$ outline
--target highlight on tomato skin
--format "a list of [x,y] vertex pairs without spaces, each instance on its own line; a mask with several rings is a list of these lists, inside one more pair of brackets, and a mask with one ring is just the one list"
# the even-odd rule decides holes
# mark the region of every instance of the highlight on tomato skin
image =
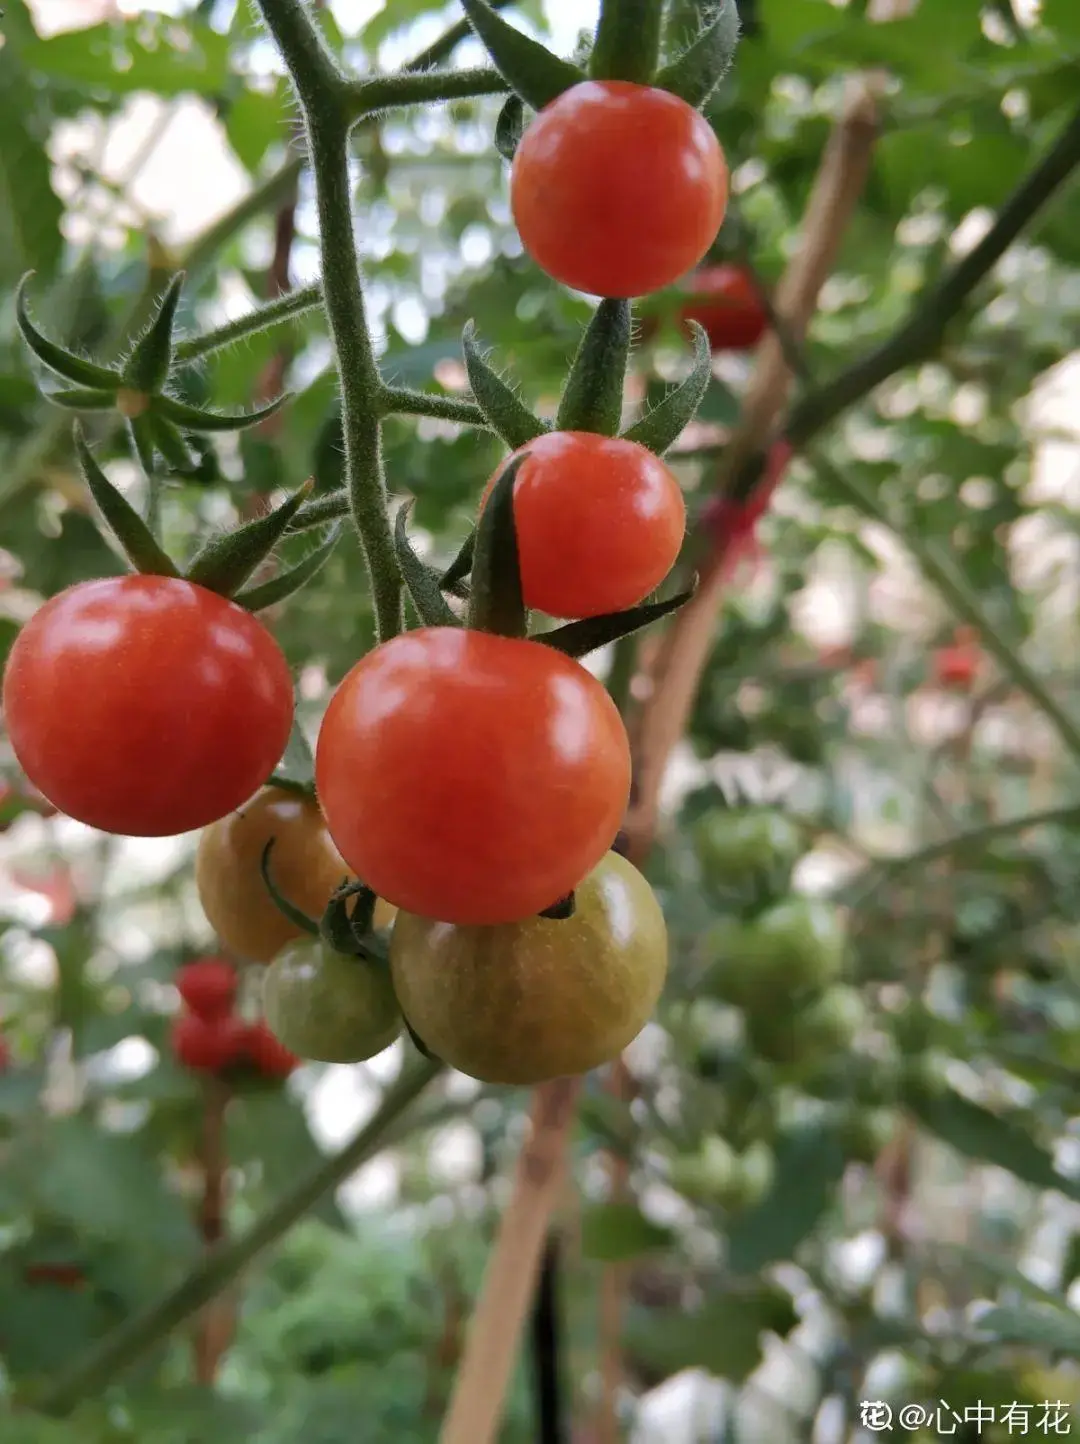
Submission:
[[525,250],[543,270],[566,286],[590,294],[615,298],[641,297],[676,282],[702,259],[717,235],[726,210],[729,182],[727,166],[718,140],[705,118],[680,98],[661,89],[614,80],[586,81],[570,87],[536,114],[518,145],[511,173],[511,207]]
[[3,676],[3,712],[13,750],[28,778],[60,812],[99,830],[126,836],[171,836],[191,831],[218,819],[248,799],[265,782],[283,754],[293,719],[293,689],[288,665],[276,641],[255,617],[228,599],[180,578],[132,574],[75,584],[46,601],[16,636]]
[[330,833],[346,862],[382,899],[422,916],[462,924],[499,924],[536,914],[571,891],[604,855],[621,825],[629,794],[630,756],[625,727],[611,698],[597,679],[576,662],[538,642],[444,626],[408,632],[374,649],[348,673],[329,703],[316,744],[316,786]]
[[[525,605],[558,618],[581,618],[625,610],[642,601],[666,578],[678,556],[685,532],[686,508],[678,481],[660,458],[632,441],[583,432],[554,432],[541,435],[513,454],[525,457],[514,482],[514,512]],[[481,502],[481,510],[505,465],[505,461],[487,484]]]

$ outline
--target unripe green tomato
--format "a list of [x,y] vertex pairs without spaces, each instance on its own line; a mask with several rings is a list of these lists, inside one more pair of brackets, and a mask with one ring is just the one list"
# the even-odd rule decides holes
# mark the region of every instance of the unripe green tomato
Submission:
[[747,1029],[752,1046],[759,1056],[776,1063],[815,1062],[827,1056],[848,1050],[865,1019],[866,1011],[860,994],[855,989],[842,985],[833,985],[804,1006],[790,1009],[782,1005],[773,1008],[761,1007],[747,1015]]
[[306,938],[287,946],[267,969],[263,985],[263,1006],[268,1027],[284,1045],[302,1058],[331,1063],[353,1063],[371,1058],[392,1044],[401,1032],[402,1021],[387,967],[372,961],[339,953],[314,938]]
[[833,981],[842,971],[845,946],[845,932],[839,909],[825,900],[793,896],[766,910],[747,928],[744,943],[757,970],[758,981],[763,990],[822,987]]
[[852,1108],[843,1119],[841,1126],[841,1140],[848,1156],[857,1161],[869,1164],[874,1162],[895,1136],[899,1123],[899,1115],[895,1110],[884,1108]]
[[713,809],[700,818],[695,828],[697,851],[707,878],[722,887],[738,888],[755,879],[781,869],[789,869],[804,850],[802,835],[798,826],[784,814],[765,808]]
[[610,851],[575,890],[575,911],[571,918],[559,920],[533,915],[515,923],[487,926],[452,925],[399,911],[390,940],[392,980],[405,1018],[431,1052],[457,1070],[484,1082],[524,1085],[586,1072],[614,1059],[639,1033],[653,1013],[666,977],[668,954],[666,927],[657,898],[640,872],[619,855]]
[[725,1140],[717,1136],[707,1138],[698,1154],[680,1157],[673,1161],[670,1171],[671,1184],[690,1201],[709,1206],[732,1207],[741,1197],[742,1180],[740,1175],[738,1156]]

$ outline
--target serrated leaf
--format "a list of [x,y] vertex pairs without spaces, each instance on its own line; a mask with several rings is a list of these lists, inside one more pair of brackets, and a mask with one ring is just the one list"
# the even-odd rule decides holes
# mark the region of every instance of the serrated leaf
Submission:
[[676,1240],[672,1230],[648,1220],[633,1203],[612,1202],[593,1205],[584,1211],[581,1221],[581,1247],[585,1257],[605,1262],[619,1262],[636,1258],[654,1251],[671,1247]]
[[407,523],[411,501],[400,506],[395,520],[394,533],[395,549],[404,582],[418,614],[424,626],[460,626],[461,622],[450,607],[442,593],[439,576],[425,565],[413,550],[408,536]]
[[297,511],[310,494],[312,485],[308,481],[274,510],[226,533],[210,540],[199,550],[186,569],[185,575],[188,580],[222,595],[231,597],[270,554],[278,541],[285,533]]
[[471,390],[476,401],[492,429],[514,451],[548,429],[546,425],[528,409],[515,393],[488,365],[481,355],[473,322],[469,320],[462,333],[462,348]]
[[710,22],[688,49],[656,74],[654,83],[657,88],[668,90],[696,108],[703,106],[732,63],[739,37],[739,18],[735,0],[721,0]]
[[570,370],[556,416],[555,429],[559,431],[586,431],[612,436],[617,433],[621,419],[626,371],[631,339],[631,307],[628,301],[620,299],[604,299],[599,302],[585,331]]
[[659,455],[663,454],[678,438],[696,415],[709,385],[712,373],[712,360],[709,339],[703,328],[694,321],[690,323],[694,344],[694,358],[690,374],[667,394],[663,400],[637,422],[623,433],[623,438],[634,442]]
[[585,79],[584,73],[576,66],[554,55],[542,45],[513,27],[483,0],[462,0],[463,8],[473,29],[487,50],[496,67],[516,93],[538,110],[569,88]]
[[606,614],[565,624],[548,632],[535,634],[533,639],[575,658],[580,658],[602,647],[640,630],[685,605],[695,593],[692,588],[666,600],[645,604],[617,613]]

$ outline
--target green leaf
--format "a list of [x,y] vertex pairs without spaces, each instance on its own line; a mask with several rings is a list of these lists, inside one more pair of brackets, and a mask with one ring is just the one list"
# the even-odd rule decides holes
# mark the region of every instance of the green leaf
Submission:
[[276,509],[207,542],[197,553],[184,572],[188,580],[222,595],[231,597],[270,554],[289,526],[294,516],[311,492],[311,482],[306,482]]
[[1052,1155],[1032,1138],[1030,1118],[1018,1113],[1012,1117],[1000,1115],[949,1090],[939,1093],[913,1084],[904,1091],[904,1101],[923,1127],[961,1154],[975,1161],[1000,1167],[1036,1188],[1057,1190],[1075,1198],[1080,1198],[1080,1185],[1056,1172]]
[[16,321],[23,339],[31,350],[47,368],[78,385],[96,389],[114,390],[120,385],[120,377],[116,372],[72,354],[49,340],[34,325],[30,318],[26,301],[26,292],[31,273],[27,273],[21,280],[16,293]]
[[423,564],[412,548],[407,531],[407,522],[412,503],[408,501],[399,507],[394,525],[394,544],[403,579],[419,616],[424,626],[461,626],[461,621],[450,607],[442,593],[439,575]]
[[33,268],[49,278],[58,270],[64,244],[60,228],[63,206],[51,187],[52,164],[46,148],[51,121],[46,98],[31,82],[23,55],[24,47],[9,30],[0,49],[0,282],[0,292],[21,272]]
[[707,390],[712,374],[712,356],[707,332],[695,322],[690,322],[694,345],[694,359],[689,375],[638,421],[623,433],[624,439],[632,441],[659,455],[669,449],[696,415]]
[[540,109],[567,89],[585,79],[584,73],[576,66],[555,56],[543,46],[510,25],[483,0],[462,0],[463,9],[475,32],[488,51],[495,65],[516,93],[535,109]]
[[[226,1118],[228,1155],[235,1165],[244,1166],[257,1162],[260,1167],[262,1184],[267,1194],[273,1198],[288,1189],[304,1171],[315,1164],[322,1156],[308,1127],[302,1106],[281,1089],[247,1095],[235,1099]],[[331,1193],[322,1198],[309,1214],[336,1229],[343,1229],[345,1223]]]
[[158,543],[144,520],[110,481],[98,465],[89,449],[80,427],[76,425],[74,432],[75,447],[81,471],[100,514],[135,569],[145,574],[178,578],[180,572]]
[[710,22],[688,49],[655,75],[654,85],[677,95],[696,108],[702,107],[730,67],[736,50],[739,34],[739,18],[735,0],[721,0]]
[[712,1292],[705,1306],[694,1312],[669,1310],[631,1313],[623,1336],[627,1354],[669,1374],[695,1366],[734,1383],[743,1383],[762,1360],[761,1334],[768,1331],[784,1336],[794,1327],[797,1318],[791,1298],[777,1287],[761,1286],[745,1290],[734,1288]]
[[339,523],[330,527],[325,540],[295,565],[266,582],[254,587],[238,591],[232,599],[252,613],[278,604],[296,592],[315,577],[332,555],[343,533],[343,525]]
[[527,456],[527,452],[510,459],[500,474],[481,513],[477,528],[467,626],[511,637],[525,637],[527,629],[527,615],[523,600],[514,512],[513,496],[517,473]]
[[834,1130],[809,1126],[788,1134],[777,1143],[775,1171],[772,1186],[759,1203],[734,1219],[728,1238],[728,1256],[730,1268],[738,1274],[755,1274],[770,1263],[789,1259],[826,1213],[845,1166],[845,1152]]
[[605,1262],[617,1262],[637,1258],[644,1254],[671,1247],[676,1240],[672,1230],[648,1220],[633,1203],[614,1202],[594,1205],[586,1209],[581,1219],[581,1244],[584,1255],[588,1258]]
[[621,419],[626,370],[631,340],[631,307],[627,300],[605,299],[600,301],[586,329],[569,373],[556,416],[555,429],[559,431],[589,431],[613,437],[618,431]]
[[462,333],[462,349],[473,396],[491,427],[511,449],[516,450],[548,429],[545,423],[538,418],[522,403],[514,392],[487,364],[481,355],[473,322],[469,320]]
[[663,601],[643,604],[625,611],[588,618],[566,624],[545,633],[534,634],[533,639],[575,658],[580,658],[602,647],[634,633],[682,607],[695,594],[693,588]]
[[[230,44],[227,36],[216,32],[208,24],[188,21],[180,32],[176,22],[163,15],[147,12],[123,24],[108,23],[68,31],[46,39],[37,39],[20,47],[23,65],[45,77],[67,82],[82,91],[123,94],[139,91],[171,96],[191,92],[213,95],[226,90],[230,77]],[[184,44],[176,43],[182,34]]]
[[978,1331],[992,1334],[999,1343],[1032,1346],[1039,1349],[1074,1357],[1080,1356],[1080,1318],[1063,1308],[1037,1307],[998,1307],[981,1314],[977,1321]]
[[168,377],[173,355],[173,331],[176,312],[186,278],[182,270],[171,279],[162,297],[157,310],[144,333],[134,345],[123,367],[123,385],[132,390],[152,395],[159,391]]

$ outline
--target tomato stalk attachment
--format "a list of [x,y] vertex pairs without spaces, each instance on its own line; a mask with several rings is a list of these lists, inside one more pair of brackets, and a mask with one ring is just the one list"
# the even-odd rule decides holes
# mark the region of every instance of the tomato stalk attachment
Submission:
[[605,299],[600,301],[583,335],[560,400],[555,425],[557,431],[588,431],[610,436],[618,434],[622,411],[624,386],[631,339],[631,310],[629,301],[622,299]]
[[589,67],[591,77],[595,79],[615,79],[644,84],[652,82],[658,63],[664,4],[664,0],[603,0]]

